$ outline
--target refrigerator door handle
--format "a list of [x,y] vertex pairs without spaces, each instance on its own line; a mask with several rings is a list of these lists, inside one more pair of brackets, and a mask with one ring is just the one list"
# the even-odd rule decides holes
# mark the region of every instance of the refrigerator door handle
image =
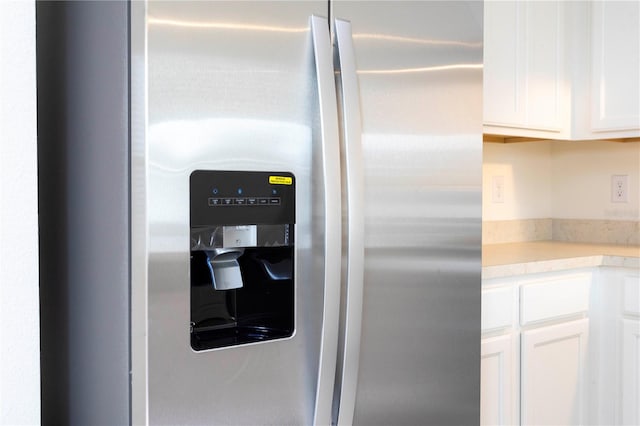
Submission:
[[343,352],[339,355],[338,376],[340,391],[337,410],[337,419],[333,420],[339,425],[349,425],[353,423],[358,376],[362,319],[364,276],[364,179],[360,98],[351,25],[348,21],[336,19],[334,25],[335,64],[339,86],[339,102],[341,106],[342,136],[342,148],[344,160],[347,212],[347,228],[346,251],[347,262]]
[[314,416],[314,425],[330,425],[336,366],[339,324],[341,256],[341,195],[339,138],[337,104],[328,19],[312,15],[310,22],[312,35],[319,104],[322,147],[322,162],[325,231],[324,246],[324,294],[323,319]]

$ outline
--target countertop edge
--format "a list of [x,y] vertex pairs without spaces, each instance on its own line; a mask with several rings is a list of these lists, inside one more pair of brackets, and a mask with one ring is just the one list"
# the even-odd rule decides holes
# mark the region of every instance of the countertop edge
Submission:
[[[540,243],[533,243],[511,244],[508,248],[510,252],[517,252],[518,256],[509,256],[510,261],[504,261],[499,264],[490,264],[482,267],[482,279],[505,278],[521,275],[550,272],[593,267],[619,267],[640,269],[640,256],[635,256],[635,247],[631,253],[627,248],[620,250],[610,250],[610,246],[585,245],[548,242]],[[488,250],[483,252],[483,256],[487,255],[492,260],[503,260],[505,256],[500,256],[500,251],[504,252],[504,247],[497,251],[491,251],[491,245]],[[544,256],[538,256],[541,248],[546,252]],[[575,252],[576,247],[581,249],[582,253]],[[584,247],[587,247],[587,253],[584,253]],[[528,252],[534,249],[533,254]]]

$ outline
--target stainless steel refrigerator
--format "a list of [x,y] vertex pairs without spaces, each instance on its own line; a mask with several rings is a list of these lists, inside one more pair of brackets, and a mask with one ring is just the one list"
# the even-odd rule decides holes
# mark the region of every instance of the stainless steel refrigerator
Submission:
[[75,423],[302,425],[413,425],[478,424],[480,416],[480,289],[482,102],[482,1],[315,1],[43,3],[38,6],[38,56],[39,90],[43,408],[43,421]]

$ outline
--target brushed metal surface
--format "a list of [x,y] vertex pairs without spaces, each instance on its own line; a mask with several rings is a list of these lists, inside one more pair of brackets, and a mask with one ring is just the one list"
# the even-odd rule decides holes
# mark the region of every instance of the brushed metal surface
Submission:
[[481,192],[482,105],[482,2],[339,2],[332,4],[333,17],[351,21],[358,69],[362,113],[365,192],[365,274],[361,347],[354,424],[369,425],[479,424]]
[[[319,164],[319,112],[309,20],[310,15],[326,13],[326,2],[168,2],[148,2],[146,15],[147,47],[148,121],[146,131],[146,205],[142,210],[148,222],[147,360],[148,402],[146,423],[160,424],[312,424],[322,320],[323,281],[323,206],[320,201],[323,182],[315,165]],[[296,236],[296,332],[290,339],[195,353],[189,345],[189,174],[194,170],[280,170],[293,172],[297,180]]]
[[148,161],[146,137],[147,127],[147,72],[146,59],[147,53],[146,2],[130,2],[130,162],[130,215],[131,243],[130,312],[130,351],[130,420],[132,425],[148,425],[148,370],[147,366],[148,356],[147,332],[148,316],[148,237],[147,214],[147,165]]

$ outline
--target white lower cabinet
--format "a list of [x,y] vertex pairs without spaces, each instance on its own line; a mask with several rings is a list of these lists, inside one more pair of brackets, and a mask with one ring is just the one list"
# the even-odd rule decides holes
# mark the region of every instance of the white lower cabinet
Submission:
[[622,388],[621,405],[622,425],[640,425],[640,274],[625,273],[621,280],[623,284],[622,291],[622,363],[621,378]]
[[578,425],[584,423],[585,403],[585,381],[589,326],[587,318],[575,321],[548,326],[522,332],[521,340],[521,425]]
[[621,401],[622,421],[623,425],[640,425],[640,320],[623,319],[622,336],[622,396]]
[[591,381],[591,425],[640,425],[640,270],[631,268],[602,267],[593,300],[591,352],[596,364]]
[[637,267],[597,267],[483,280],[481,364],[481,425],[605,425],[609,426],[640,425],[640,272]]
[[571,425],[584,423],[587,393],[584,389],[587,375],[586,363],[588,347],[589,322],[587,318],[589,295],[593,272],[591,269],[527,275],[483,281],[482,321],[483,339],[481,345],[481,425]]
[[512,335],[506,335],[483,339],[481,345],[481,425],[511,425],[518,422],[514,414],[513,399],[515,395],[513,347]]

